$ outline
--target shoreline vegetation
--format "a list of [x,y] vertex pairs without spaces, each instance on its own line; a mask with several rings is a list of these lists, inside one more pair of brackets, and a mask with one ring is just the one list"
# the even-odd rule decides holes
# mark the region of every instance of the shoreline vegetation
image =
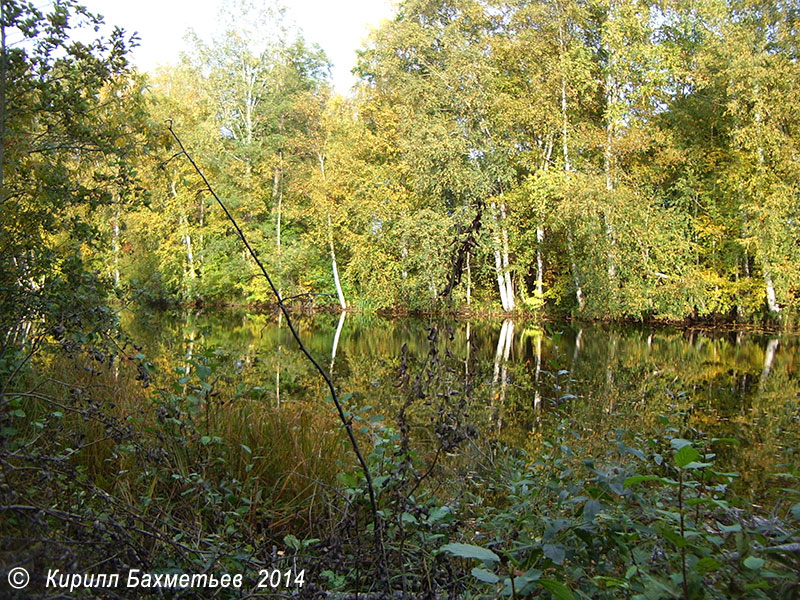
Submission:
[[[338,314],[343,312],[348,314],[373,313],[382,317],[453,318],[457,320],[482,319],[510,319],[528,321],[541,324],[566,322],[575,323],[599,323],[623,325],[636,325],[658,327],[671,327],[684,330],[739,331],[780,333],[793,335],[800,332],[800,322],[790,322],[786,319],[764,318],[761,322],[728,320],[724,318],[671,320],[645,319],[595,318],[555,314],[545,314],[535,311],[516,310],[510,313],[497,311],[496,308],[446,308],[426,310],[412,310],[399,307],[390,308],[364,309],[351,305],[344,309],[336,304],[316,304],[292,300],[293,307],[307,314],[315,312]],[[278,309],[277,303],[207,303],[198,301],[189,303],[175,304],[153,304],[152,307],[161,310],[231,311],[246,311],[261,314],[275,313]]]
[[[38,6],[25,0],[0,0],[0,594],[8,598],[247,598],[273,594],[287,597],[645,599],[796,599],[800,595],[800,389],[793,354],[783,354],[777,335],[746,346],[723,339],[704,355],[703,340],[665,350],[675,364],[664,373],[647,358],[659,335],[639,336],[644,352],[621,358],[613,335],[591,343],[579,325],[569,357],[562,331],[532,326],[515,336],[513,318],[527,315],[615,323],[738,321],[785,332],[795,329],[800,308],[800,65],[796,6],[779,2],[564,0],[404,0],[359,52],[358,85],[347,99],[332,94],[326,53],[292,26],[278,3],[226,2],[213,41],[190,36],[184,58],[152,75],[139,74],[128,61],[137,38],[69,0]],[[273,292],[287,303],[334,297],[341,317],[311,349],[284,302],[272,330],[265,315],[237,342],[235,330],[219,345],[199,328],[177,326],[149,349],[131,335],[147,306],[268,306]],[[383,315],[389,306],[396,316],[423,315],[425,327],[407,328],[396,352],[377,356],[374,332],[352,362],[337,354],[346,311]],[[504,319],[495,345],[496,328],[455,330],[445,308]],[[102,572],[154,574],[125,589],[82,576]],[[181,574],[196,574],[202,589],[178,589]],[[49,568],[71,576],[54,584]],[[22,568],[30,585],[17,587]]]

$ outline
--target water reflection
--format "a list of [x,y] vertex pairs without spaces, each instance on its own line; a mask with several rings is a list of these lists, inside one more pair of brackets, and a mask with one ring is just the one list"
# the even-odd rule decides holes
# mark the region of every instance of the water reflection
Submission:
[[[416,374],[447,387],[438,393],[451,399],[463,393],[469,397],[471,418],[484,426],[484,434],[535,449],[561,415],[567,414],[603,441],[604,432],[615,426],[642,429],[656,426],[660,415],[683,412],[684,424],[716,436],[735,436],[743,440],[743,451],[721,457],[730,467],[751,474],[772,469],[785,460],[798,438],[798,337],[788,336],[599,324],[548,324],[544,326],[510,320],[439,323],[436,357],[441,373],[433,373],[429,332],[434,321],[416,318],[388,319],[378,315],[338,314],[297,315],[297,330],[312,353],[319,358],[330,357],[329,369],[339,390],[355,394],[350,401],[391,419],[410,393]],[[322,382],[298,351],[280,315],[249,313],[205,313],[125,315],[124,324],[157,367],[164,385],[175,372],[188,373],[197,353],[221,348],[225,367],[237,374],[231,384],[242,395],[281,405],[326,398]],[[432,409],[430,399],[409,411],[419,437],[430,429]],[[414,372],[407,386],[400,380],[401,363]],[[442,373],[449,373],[451,383],[442,383]]]

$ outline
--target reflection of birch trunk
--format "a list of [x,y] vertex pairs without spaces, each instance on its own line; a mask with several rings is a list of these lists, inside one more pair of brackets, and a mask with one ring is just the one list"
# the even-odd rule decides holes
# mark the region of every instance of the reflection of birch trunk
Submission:
[[339,341],[345,320],[346,312],[342,311],[339,318],[337,328],[334,335],[332,348],[331,355],[331,360],[330,365],[329,374],[333,379],[333,372],[335,359]]
[[514,335],[514,325],[512,320],[506,319],[502,324],[497,346],[495,358],[493,384],[496,387],[499,381],[499,390],[496,390],[494,396],[498,401],[496,409],[497,418],[497,422],[496,426],[498,431],[502,428],[502,414],[505,401],[507,378],[507,363],[509,358]]
[[542,356],[542,334],[540,330],[536,335],[535,348],[535,371],[534,384],[535,388],[534,399],[534,409],[540,409],[542,400],[539,388],[541,370]]
[[772,368],[775,355],[780,343],[778,338],[773,338],[768,341],[765,351],[763,366],[760,378],[760,383],[759,387],[761,391],[763,391]]
[[282,312],[279,310],[278,317],[278,337],[277,354],[275,388],[276,405],[279,409],[281,402],[280,393],[280,384],[281,366],[282,346],[280,342],[282,321]]
[[575,339],[569,375],[566,388],[566,393],[571,393],[571,384],[575,378],[575,374],[583,344],[583,328],[580,328]]
[[[189,375],[191,368],[191,362],[193,358],[193,352],[196,335],[194,328],[189,331],[186,358],[186,363],[184,369],[184,374]],[[188,314],[187,317],[187,322],[186,326],[188,327]]]
[[614,374],[612,368],[613,363],[615,359],[617,344],[617,339],[611,335],[609,336],[608,355],[606,366],[606,374],[605,391],[606,395],[609,399],[609,405],[608,410],[612,412],[615,404],[612,392],[614,384]]
[[471,348],[471,323],[468,321],[466,325],[466,345],[465,368],[465,376],[467,380],[469,379],[470,367],[469,367]]
[[[186,361],[184,369],[184,375],[189,376],[191,369],[191,365],[193,358],[193,353],[196,334],[194,327],[189,330],[187,340],[188,338],[186,357]],[[190,327],[189,320],[189,314],[187,311],[184,326],[184,331]],[[183,393],[186,394],[187,388],[186,383],[183,387]]]

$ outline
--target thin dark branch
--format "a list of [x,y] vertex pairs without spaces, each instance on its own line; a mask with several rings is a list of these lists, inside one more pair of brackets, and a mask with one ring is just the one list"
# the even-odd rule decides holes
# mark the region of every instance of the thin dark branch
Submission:
[[180,148],[181,152],[187,159],[204,183],[209,192],[217,202],[235,229],[239,237],[267,281],[287,322],[288,327],[300,350],[313,365],[325,382],[335,405],[341,422],[347,433],[352,447],[364,474],[371,507],[374,525],[375,542],[380,554],[383,573],[388,585],[388,572],[383,542],[381,521],[378,512],[373,483],[368,466],[361,452],[350,423],[346,416],[330,375],[325,371],[303,343],[293,324],[288,310],[280,293],[256,253],[247,240],[239,225],[226,206],[218,196],[205,176],[184,146],[181,140],[174,130],[171,119],[167,123],[168,129]]

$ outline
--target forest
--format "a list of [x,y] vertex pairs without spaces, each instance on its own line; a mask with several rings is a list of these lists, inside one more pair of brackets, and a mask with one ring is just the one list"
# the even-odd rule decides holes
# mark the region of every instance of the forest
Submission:
[[[279,2],[225,2],[213,40],[188,32],[181,60],[144,74],[130,62],[137,35],[72,1],[0,0],[0,588],[12,598],[87,597],[530,598],[796,598],[800,590],[800,401],[795,332],[800,308],[800,4],[782,0],[402,0],[358,52],[357,83],[347,95],[335,93],[326,52],[297,28]],[[130,573],[136,568],[138,590],[86,578],[93,573]],[[697,335],[694,329],[623,329],[712,325],[738,333]],[[364,336],[340,341],[346,317]],[[31,573],[31,589],[15,585],[19,568]],[[221,573],[244,574],[237,584],[220,585]]]
[[[256,305],[273,301],[222,214],[186,160],[169,160],[176,149],[165,122],[170,121],[273,272],[284,295],[320,294],[319,303],[366,310],[423,311],[447,309],[568,315],[586,318],[755,321],[796,314],[800,284],[800,203],[798,199],[797,8],[793,3],[721,2],[407,2],[359,53],[359,82],[349,98],[332,94],[325,52],[282,22],[279,8],[241,7],[223,17],[214,42],[192,41],[182,61],[149,77],[135,72],[125,59],[132,39],[120,29],[106,39],[75,46],[69,35],[89,18],[64,7],[52,18],[9,3],[7,35],[30,43],[9,45],[4,69],[2,258],[3,289],[54,291],[65,278],[90,272],[112,294],[160,304]],[[449,274],[458,271],[450,294],[444,293]],[[14,321],[18,311],[6,303],[2,312]]]

